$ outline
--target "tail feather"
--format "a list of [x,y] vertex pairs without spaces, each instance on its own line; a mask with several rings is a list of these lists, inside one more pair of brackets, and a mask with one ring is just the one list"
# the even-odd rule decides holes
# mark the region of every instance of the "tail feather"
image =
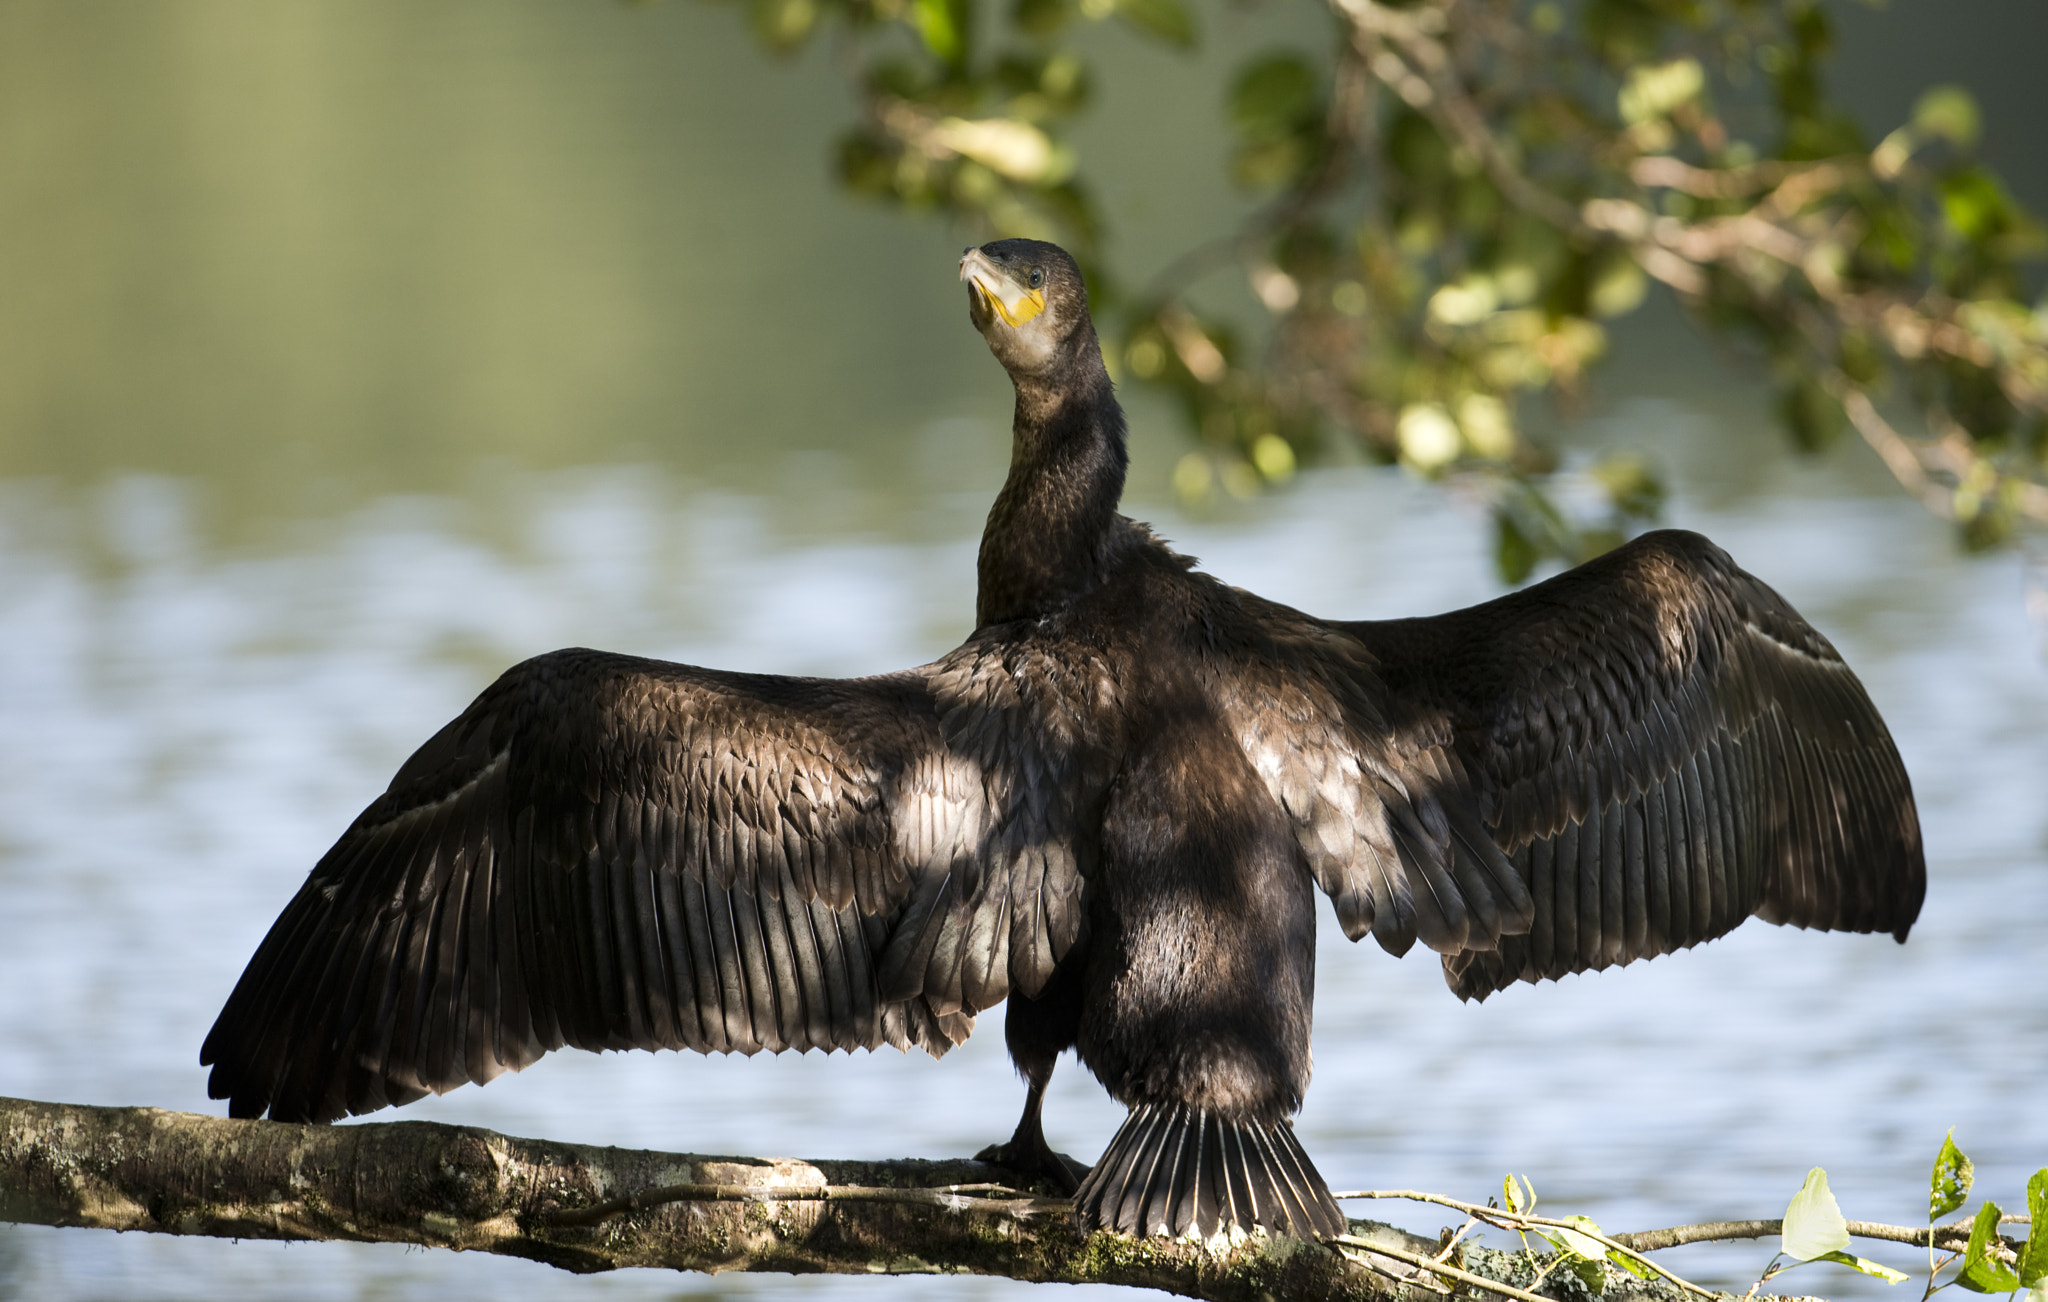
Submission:
[[[1317,1224],[1325,1201],[1334,1206],[1326,1184],[1314,1170],[1305,1153],[1294,1140],[1291,1128],[1284,1124],[1260,1135],[1270,1168],[1276,1176],[1275,1187],[1284,1212],[1298,1223]],[[1346,1230],[1340,1215],[1335,1233],[1342,1233]]]
[[1307,1239],[1344,1233],[1348,1224],[1286,1121],[1271,1124],[1230,1119],[1206,1109],[1177,1104],[1147,1104],[1134,1108],[1076,1194],[1076,1214],[1085,1230],[1105,1228],[1136,1236],[1158,1234],[1178,1238],[1192,1231],[1207,1239],[1229,1224]]
[[1219,1118],[1217,1147],[1222,1163],[1222,1171],[1228,1185],[1230,1204],[1226,1220],[1241,1225],[1251,1225],[1257,1221],[1257,1207],[1251,1191],[1252,1175],[1241,1132],[1236,1129],[1222,1126]]
[[[1221,1124],[1214,1115],[1203,1117],[1197,1147],[1199,1159],[1194,1207],[1189,1225],[1222,1224],[1229,1219],[1228,1184],[1221,1159],[1223,1150]],[[1181,1225],[1176,1233],[1185,1233],[1188,1225]]]
[[1105,1189],[1105,1204],[1115,1203],[1107,1208],[1117,1225],[1143,1225],[1146,1217],[1146,1195],[1160,1155],[1160,1118],[1156,1112],[1147,1115],[1140,1123],[1131,1143],[1126,1145],[1120,1163],[1120,1190],[1116,1195]]

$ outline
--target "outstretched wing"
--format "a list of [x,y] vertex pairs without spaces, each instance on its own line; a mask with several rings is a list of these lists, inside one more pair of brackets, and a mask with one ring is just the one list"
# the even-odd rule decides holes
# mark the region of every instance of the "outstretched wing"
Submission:
[[1489,947],[1532,926],[1535,907],[1523,879],[1490,834],[1458,756],[1442,746],[1405,744],[1389,721],[1389,702],[1372,657],[1356,636],[1296,611],[1217,584],[1203,622],[1218,671],[1209,688],[1255,771],[1293,823],[1295,838],[1318,885],[1332,898],[1340,924],[1353,941],[1369,933],[1391,954],[1404,954],[1418,939],[1441,954]]
[[[543,655],[511,669],[417,752],[318,864],[261,944],[204,1043],[212,1096],[229,1098],[232,1115],[330,1121],[518,1070],[557,1046],[738,1051],[921,1045],[937,1055],[967,1036],[974,1012],[1003,998],[1012,978],[1035,990],[1079,933],[1079,868],[1051,811],[1002,765],[948,742],[932,669],[862,680],[815,680],[720,672],[581,649]],[[1025,762],[1030,746],[980,747]]]
[[1753,913],[1780,924],[1906,936],[1925,894],[1925,865],[1910,785],[1890,736],[1861,685],[1828,643],[1781,598],[1702,536],[1661,530],[1519,594],[1434,618],[1341,624],[1371,654],[1394,747],[1389,761],[1426,789],[1435,773],[1452,779],[1446,800],[1471,805],[1527,885],[1534,907],[1528,930],[1444,954],[1447,981],[1462,998],[1480,998],[1517,980],[1534,981],[1654,956],[1722,935]]

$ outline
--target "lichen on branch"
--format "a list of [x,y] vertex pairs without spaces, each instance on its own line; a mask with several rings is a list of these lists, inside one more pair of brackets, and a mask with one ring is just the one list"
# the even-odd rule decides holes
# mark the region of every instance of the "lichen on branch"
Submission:
[[[1126,1283],[1195,1298],[1383,1299],[1399,1292],[1393,1277],[1321,1245],[1255,1236],[1222,1247],[1075,1232],[1064,1201],[1001,1188],[1002,1171],[976,1161],[807,1161],[674,1154],[513,1138],[480,1129],[414,1121],[325,1127],[220,1118],[146,1108],[112,1108],[0,1099],[0,1221],[227,1238],[384,1242],[516,1256],[581,1273],[635,1266],[711,1272],[999,1275],[1022,1281]],[[1373,1222],[1353,1222],[1354,1231],[1403,1250],[1434,1244]]]

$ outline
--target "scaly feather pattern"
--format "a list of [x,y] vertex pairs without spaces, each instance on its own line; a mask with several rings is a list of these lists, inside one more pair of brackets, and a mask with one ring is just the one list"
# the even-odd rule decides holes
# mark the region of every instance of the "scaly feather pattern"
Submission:
[[1903,942],[1925,895],[1925,866],[1910,785],[1889,734],[1863,688],[1828,643],[1781,598],[1701,536],[1660,530],[1542,584],[1487,604],[1431,618],[1341,625],[1369,654],[1388,709],[1388,762],[1417,788],[1473,810],[1526,883],[1534,904],[1530,926],[1444,955],[1447,980],[1461,997],[1480,998],[1507,985],[1632,962],[1720,936],[1754,913],[1774,922],[1829,930],[1889,932]]
[[327,1121],[489,1079],[561,1046],[742,1052],[920,1046],[939,1055],[966,1036],[975,1012],[1003,999],[1014,976],[1035,990],[1079,934],[1082,879],[1060,800],[1070,785],[1049,753],[1012,732],[948,742],[935,680],[949,693],[988,696],[977,676],[1015,677],[965,650],[935,666],[878,679],[835,681],[724,673],[579,649],[517,665],[415,754],[313,871],[259,949],[204,1044],[213,1090],[238,1115]]
[[1404,751],[1391,746],[1390,700],[1375,663],[1356,638],[1312,617],[1235,589],[1214,585],[1206,626],[1216,631],[1207,666],[1214,681],[1211,691],[1271,797],[1285,810],[1318,885],[1332,898],[1340,923],[1353,941],[1369,933],[1390,953],[1403,955],[1418,939],[1443,954],[1490,946],[1533,925],[1533,905],[1525,883],[1483,825],[1459,757],[1438,747]]

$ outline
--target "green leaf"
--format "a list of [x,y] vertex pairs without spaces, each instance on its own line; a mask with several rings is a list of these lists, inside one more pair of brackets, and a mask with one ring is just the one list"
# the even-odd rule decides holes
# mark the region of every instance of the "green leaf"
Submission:
[[1197,34],[1192,15],[1181,0],[1116,0],[1115,11],[1129,23],[1145,33],[1182,48],[1190,48],[1196,44]]
[[1614,1250],[1607,1252],[1607,1260],[1617,1265],[1638,1279],[1649,1281],[1655,1277],[1655,1272],[1643,1261],[1628,1253]]
[[1396,110],[1387,126],[1383,154],[1404,179],[1420,188],[1434,186],[1450,174],[1452,163],[1452,152],[1430,120],[1413,110],[1403,106]]
[[1590,1236],[1604,1233],[1595,1221],[1585,1215],[1572,1215],[1560,1218],[1577,1228],[1558,1227],[1538,1236],[1572,1259],[1574,1272],[1598,1293],[1606,1282],[1604,1274],[1581,1268],[1587,1263],[1611,1262],[1640,1279],[1650,1279],[1654,1274],[1646,1265],[1628,1253],[1608,1247]]
[[1519,1178],[1510,1172],[1503,1180],[1503,1203],[1509,1211],[1527,1215],[1535,1207],[1536,1199],[1532,1188],[1524,1176]]
[[971,10],[966,0],[913,0],[910,18],[928,50],[939,59],[949,64],[959,64],[965,59]]
[[1606,491],[1614,509],[1625,516],[1653,520],[1659,513],[1665,497],[1664,485],[1647,463],[1640,457],[1629,453],[1615,453],[1603,457],[1591,467],[1591,475]]
[[1948,1215],[1963,1205],[1974,1183],[1974,1164],[1954,1145],[1952,1128],[1938,1153],[1931,1175],[1929,1211],[1930,1224]]
[[1032,36],[1045,37],[1056,33],[1068,18],[1068,6],[1064,0],[1016,0],[1012,12],[1012,21],[1021,30]]
[[1799,1261],[1809,1261],[1846,1248],[1851,1243],[1845,1220],[1829,1188],[1824,1170],[1817,1167],[1810,1171],[1802,1188],[1792,1199],[1785,1212],[1781,1236],[1781,1252]]
[[1909,1278],[1907,1274],[1870,1260],[1841,1251],[1835,1251],[1822,1254],[1813,1260],[1824,1260],[1846,1265],[1862,1273],[1882,1279],[1891,1284],[1897,1284]]
[[1807,452],[1816,452],[1831,445],[1845,427],[1846,421],[1841,404],[1813,378],[1803,376],[1796,379],[1781,392],[1777,405],[1779,414],[1800,450]]
[[1600,1259],[1588,1259],[1573,1254],[1565,1267],[1591,1292],[1597,1296],[1603,1293],[1607,1283],[1607,1278],[1605,1268]]
[[1696,59],[1685,57],[1665,64],[1632,68],[1618,98],[1619,111],[1624,122],[1635,124],[1668,114],[1681,105],[1698,97],[1705,88],[1706,80],[1704,69]]
[[1604,1245],[1589,1236],[1588,1232],[1595,1234],[1604,1233],[1592,1219],[1583,1215],[1574,1215],[1561,1218],[1578,1229],[1558,1228],[1556,1233],[1566,1251],[1578,1258],[1599,1260],[1604,1258],[1608,1250]]
[[778,54],[792,51],[806,39],[814,29],[820,14],[815,0],[753,0],[749,12],[749,20],[758,40]]
[[1587,295],[1588,306],[1595,316],[1606,318],[1628,314],[1641,304],[1647,292],[1647,278],[1632,257],[1622,254],[1599,259],[1590,271]]
[[1229,99],[1229,116],[1239,132],[1251,139],[1269,139],[1290,134],[1317,108],[1317,77],[1306,61],[1297,55],[1284,53],[1267,56],[1243,67],[1233,83]]
[[1990,1255],[1998,1237],[1997,1226],[2002,1213],[1997,1203],[1987,1201],[1980,1210],[1974,1222],[1957,1283],[1974,1291],[1989,1293],[2013,1291],[2019,1287],[2020,1281],[2015,1272]]
[[1966,90],[1957,86],[1937,86],[1924,91],[1915,104],[1912,121],[1915,128],[1928,135],[1943,138],[1962,148],[1969,148],[1975,144],[1981,131],[1981,116],[1975,100]]
[[1013,180],[1034,184],[1056,184],[1071,174],[1073,158],[1042,131],[1028,122],[1002,118],[973,120],[943,118],[932,128],[931,138],[951,150]]
[[[1564,1259],[1563,1267],[1596,1295],[1603,1293],[1608,1281],[1604,1265],[1608,1249],[1578,1229],[1557,1227],[1533,1233]],[[1575,1215],[1564,1219],[1598,1233],[1598,1225],[1584,1215]]]
[[1955,231],[1970,240],[1988,239],[2012,225],[2015,212],[2013,201],[1997,177],[1982,168],[1968,168],[1944,178],[1940,185],[1940,197],[1945,218]]
[[1548,557],[1566,558],[1577,551],[1577,532],[1541,490],[1526,480],[1507,480],[1493,510],[1496,527],[1496,563],[1504,579],[1515,584],[1527,578],[1538,562]]
[[1305,170],[1312,160],[1308,142],[1298,137],[1286,137],[1280,139],[1245,145],[1233,153],[1231,161],[1231,177],[1236,184],[1251,190],[1277,189],[1290,183]]
[[2048,1167],[2035,1173],[2028,1183],[2027,1192],[2030,1222],[2029,1235],[2019,1254],[2017,1273],[2022,1286],[2030,1289],[2048,1284]]

